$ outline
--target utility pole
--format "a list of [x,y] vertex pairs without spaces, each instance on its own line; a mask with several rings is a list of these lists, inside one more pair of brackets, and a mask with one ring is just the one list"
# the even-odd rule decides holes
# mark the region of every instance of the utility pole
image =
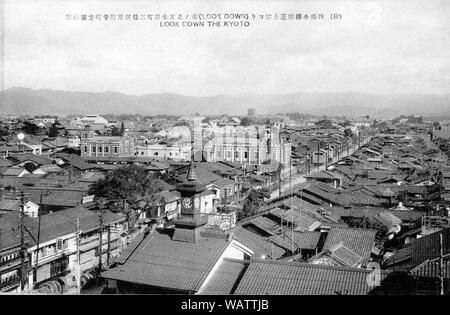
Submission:
[[440,258],[439,269],[440,287],[440,295],[444,295],[444,253],[443,238],[443,234],[441,233],[439,234],[440,238]]
[[319,166],[320,165],[319,160],[320,146],[320,142],[318,142],[317,153],[317,169],[318,173],[320,171]]
[[99,218],[100,222],[99,237],[99,250],[98,273],[97,282],[98,284],[100,280],[100,276],[102,268],[102,259],[103,233],[103,203],[102,205],[103,200],[101,198],[100,203],[100,214]]
[[278,167],[278,185],[279,195],[281,198],[281,161]]
[[269,175],[269,199],[271,195],[272,190],[271,192],[271,183],[272,177],[273,176]]
[[110,259],[111,241],[111,227],[109,223],[107,226],[107,257],[107,266],[109,266]]
[[290,160],[289,171],[289,183],[290,197],[291,203],[290,201],[291,211],[291,235],[292,255],[294,255],[294,250],[295,252],[294,245],[294,226],[293,207],[293,199],[292,184],[292,180],[291,167],[292,165]]
[[37,245],[35,259],[34,282],[37,282],[37,277],[39,258],[40,234],[40,230],[41,218],[40,211],[42,207],[42,189],[40,192],[40,201],[38,211],[38,226]]
[[308,155],[309,151],[309,147],[307,145],[306,151],[305,158],[306,174],[309,174],[309,153]]
[[80,236],[81,232],[80,229],[79,220],[77,217],[76,222],[76,235],[77,259],[77,271],[76,269],[77,275],[76,277],[77,281],[77,285],[76,283],[77,289],[77,294],[80,295],[81,291],[81,274],[80,249]]
[[24,233],[24,211],[25,205],[24,194],[22,190],[21,192],[21,205],[20,226],[20,234],[21,244],[20,249],[21,247],[20,253],[21,263],[20,274],[21,292],[23,292],[27,275],[25,268],[27,267],[25,265],[26,251]]

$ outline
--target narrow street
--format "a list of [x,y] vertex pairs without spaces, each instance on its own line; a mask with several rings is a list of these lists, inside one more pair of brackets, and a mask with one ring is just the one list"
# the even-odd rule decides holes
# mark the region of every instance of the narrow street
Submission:
[[[297,173],[295,169],[296,168],[292,168],[291,181],[291,185],[289,182],[289,172],[288,170],[284,172],[285,179],[282,181],[281,190],[281,194],[286,193],[284,192],[289,192],[290,187],[294,188],[293,187],[297,185],[302,184],[306,182],[306,178],[305,177],[306,173]],[[319,167],[315,166],[311,166],[311,174],[313,174],[325,170],[325,165],[320,165]],[[278,187],[277,189],[272,190],[269,201],[273,199],[280,196]],[[342,158],[349,156],[360,148],[350,148],[347,155],[347,151]],[[337,162],[338,162],[337,157],[333,157],[332,163],[331,161],[328,166],[332,165]],[[362,142],[360,147],[364,145],[370,141],[370,138],[369,138]]]

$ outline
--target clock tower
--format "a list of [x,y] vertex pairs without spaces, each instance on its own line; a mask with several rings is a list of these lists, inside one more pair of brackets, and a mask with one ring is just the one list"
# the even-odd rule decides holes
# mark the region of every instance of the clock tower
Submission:
[[200,208],[200,198],[199,194],[206,190],[206,187],[198,182],[195,175],[195,169],[193,163],[191,162],[187,176],[187,180],[183,183],[177,184],[176,189],[181,193],[181,211],[176,220],[174,220],[175,229],[173,236],[173,240],[179,241],[194,242],[200,237],[200,233],[201,227],[205,225],[208,220],[207,215],[201,213]]

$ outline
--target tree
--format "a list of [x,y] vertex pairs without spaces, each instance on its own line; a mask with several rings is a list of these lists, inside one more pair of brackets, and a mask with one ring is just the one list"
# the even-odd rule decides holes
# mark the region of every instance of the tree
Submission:
[[242,209],[237,212],[237,219],[238,221],[253,215],[257,214],[260,207],[264,205],[264,198],[268,198],[268,190],[266,189],[252,189],[245,199],[244,202]]
[[349,137],[349,138],[353,137],[353,132],[350,128],[346,128],[344,131],[344,136]]
[[124,122],[122,120],[120,131],[120,135],[123,136],[125,132]]
[[[114,171],[107,173],[105,177],[94,184],[89,191],[89,194],[95,195],[98,198],[104,198],[108,200],[112,203],[119,203],[125,200],[127,205],[133,210],[140,212],[147,211],[156,205],[156,203],[161,202],[161,197],[159,193],[165,189],[155,177],[149,175],[145,168],[142,166],[132,164],[120,168]],[[125,211],[129,216],[129,211],[124,207]]]
[[243,117],[241,120],[240,125],[243,126],[249,126],[253,123],[252,122],[248,117]]
[[121,134],[120,130],[115,126],[112,126],[111,129],[111,136],[120,136]]
[[36,125],[36,124],[26,121],[24,121],[21,130],[27,134],[33,135],[37,134],[40,130],[39,126]]
[[6,127],[1,126],[3,127],[0,127],[0,137],[9,136],[10,132],[9,134],[9,130],[8,127],[4,126]]
[[49,137],[53,138],[58,136],[58,125],[60,125],[56,122],[52,123],[49,129],[48,134]]

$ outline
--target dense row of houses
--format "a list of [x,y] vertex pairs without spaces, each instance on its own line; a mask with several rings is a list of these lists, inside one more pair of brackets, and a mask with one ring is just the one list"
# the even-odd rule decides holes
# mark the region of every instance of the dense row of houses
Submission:
[[[302,173],[306,181],[275,198],[265,198],[257,213],[242,220],[236,220],[249,193],[256,190],[273,190],[288,178],[260,162],[250,163],[256,152],[245,154],[251,141],[237,121],[222,118],[210,131],[233,135],[230,147],[217,147],[228,143],[208,138],[202,145],[213,153],[212,160],[194,161],[190,146],[186,158],[169,158],[174,145],[167,143],[152,151],[150,143],[135,145],[132,135],[110,136],[86,127],[81,138],[80,155],[61,152],[10,152],[0,160],[1,197],[0,204],[0,291],[8,292],[71,293],[100,274],[110,292],[123,293],[256,294],[438,294],[441,289],[437,279],[444,274],[444,292],[448,292],[447,259],[440,256],[440,234],[443,238],[444,256],[448,250],[447,234],[450,185],[448,159],[419,127],[400,133],[375,133],[364,128],[352,136],[346,135],[342,128],[316,125],[287,128],[275,136],[265,128],[253,145],[269,156],[289,164],[292,156],[295,173]],[[154,205],[138,213],[135,221],[130,219],[126,200],[115,204],[112,212],[100,207],[97,198],[89,193],[92,184],[102,179],[110,172],[131,164],[141,165],[146,173],[154,178],[151,184],[163,188],[152,197]],[[140,146],[147,152],[135,154]],[[91,124],[101,116],[88,118]],[[227,148],[233,149],[227,160]]]

